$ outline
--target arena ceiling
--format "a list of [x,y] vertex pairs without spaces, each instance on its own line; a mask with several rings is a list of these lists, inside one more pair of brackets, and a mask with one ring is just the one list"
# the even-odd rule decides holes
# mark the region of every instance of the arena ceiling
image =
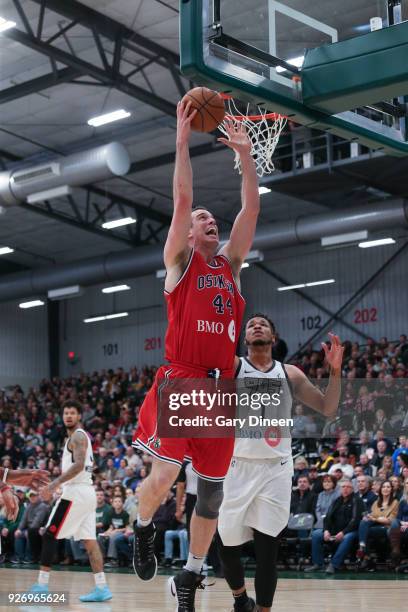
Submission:
[[[1,258],[0,274],[22,268],[34,268],[164,242],[172,208],[172,179],[175,145],[175,104],[192,84],[180,75],[178,68],[178,0],[60,0],[1,0],[0,17],[17,22],[17,27],[0,34],[0,169],[33,164],[116,140],[127,148],[132,162],[128,175],[75,189],[72,198],[60,198],[46,204],[14,206],[0,217],[0,244],[15,248],[14,254]],[[339,173],[324,172],[319,180],[325,180],[325,196],[318,187],[311,173],[273,177],[272,193],[262,197],[262,223],[369,201],[372,189],[392,195],[405,195],[408,188],[405,178],[407,160],[362,160],[358,169],[352,172],[344,166]],[[240,179],[233,170],[232,153],[217,142],[214,135],[193,134],[191,143],[194,171],[195,201],[211,208],[219,219],[222,228],[228,227],[239,205]],[[98,128],[87,126],[88,118],[123,107],[131,113],[130,119]],[[101,228],[101,221],[134,214],[139,218],[135,230],[123,228],[110,232]]]

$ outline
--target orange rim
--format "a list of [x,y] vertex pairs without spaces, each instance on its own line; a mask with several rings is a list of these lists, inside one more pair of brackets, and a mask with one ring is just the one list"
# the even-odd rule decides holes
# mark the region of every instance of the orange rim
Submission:
[[[272,112],[272,113],[259,114],[251,115],[232,115],[227,113],[224,118],[228,120],[242,121],[247,120],[254,121],[261,121],[264,119],[278,120],[279,119],[288,119],[287,116]],[[220,92],[220,95],[223,100],[231,100],[234,98],[230,95],[225,93]]]

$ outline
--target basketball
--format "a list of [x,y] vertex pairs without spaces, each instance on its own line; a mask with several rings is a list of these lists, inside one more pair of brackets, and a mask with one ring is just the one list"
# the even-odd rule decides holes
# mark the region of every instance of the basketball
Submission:
[[191,103],[191,108],[198,111],[192,122],[191,126],[194,131],[205,132],[212,132],[223,121],[225,114],[225,108],[223,99],[219,93],[204,87],[196,87],[186,93],[182,100],[183,104]]

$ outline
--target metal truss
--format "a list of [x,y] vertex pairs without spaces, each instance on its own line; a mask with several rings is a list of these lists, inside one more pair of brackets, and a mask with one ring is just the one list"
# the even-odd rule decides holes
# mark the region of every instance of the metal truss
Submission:
[[[28,0],[39,5],[37,25],[33,28],[20,1],[12,0],[25,31],[15,28],[5,31],[3,35],[49,58],[51,63],[51,72],[45,75],[6,89],[0,92],[0,104],[11,101],[56,85],[67,82],[112,87],[153,107],[170,116],[176,116],[176,106],[168,100],[156,94],[150,83],[146,69],[150,64],[156,64],[167,70],[171,74],[181,97],[186,92],[179,71],[179,59],[178,55],[110,18],[73,0],[66,2],[59,0]],[[83,59],[75,52],[67,33],[78,25],[89,30],[89,36],[93,37],[98,54],[99,62],[90,62]],[[68,19],[70,23],[57,27],[55,34],[44,41],[43,34],[43,26],[48,11],[53,11]],[[131,79],[139,73],[143,75],[147,89],[135,84]],[[123,61],[122,55],[128,49],[137,59],[132,61],[131,70],[129,61]],[[64,38],[68,50],[61,49],[59,45]],[[89,76],[93,81],[78,80]],[[57,62],[66,67],[61,69],[57,67]]]
[[[112,239],[123,243],[133,248],[159,242],[158,236],[162,230],[168,227],[170,221],[170,217],[134,203],[124,198],[92,186],[85,189],[85,202],[73,194],[59,199],[65,202],[63,211],[50,201],[46,201],[33,204],[29,204],[25,202],[18,204],[21,208],[94,234],[107,239]],[[106,230],[101,227],[102,223],[113,218],[121,218],[131,216],[136,219],[136,223],[124,227],[122,232]],[[148,223],[149,218],[154,224]],[[95,201],[95,195],[99,197]]]

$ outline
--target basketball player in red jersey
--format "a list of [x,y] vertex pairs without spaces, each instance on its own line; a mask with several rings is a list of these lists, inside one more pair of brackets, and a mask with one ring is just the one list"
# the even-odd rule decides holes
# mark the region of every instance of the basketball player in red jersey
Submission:
[[143,484],[139,496],[139,516],[135,523],[134,570],[141,580],[153,580],[158,569],[154,551],[155,529],[151,519],[166,493],[175,481],[186,453],[192,458],[192,465],[198,476],[197,504],[191,522],[190,554],[186,566],[171,583],[172,593],[177,599],[179,612],[194,611],[195,590],[202,585],[201,568],[215,531],[219,508],[222,501],[224,478],[227,472],[233,449],[234,439],[158,438],[156,421],[158,386],[170,378],[206,378],[210,376],[233,378],[234,358],[245,305],[239,289],[239,275],[242,264],[251,247],[260,207],[257,176],[254,162],[251,156],[251,143],[243,126],[230,123],[228,127],[228,139],[218,139],[240,155],[242,167],[242,208],[235,220],[229,240],[218,253],[219,239],[217,224],[210,211],[197,207],[193,208],[193,181],[189,150],[191,123],[196,111],[190,112],[190,106],[179,103],[177,111],[177,136],[176,159],[173,188],[174,212],[164,251],[164,261],[167,273],[165,284],[165,295],[168,313],[168,327],[165,344],[165,357],[169,364],[160,368],[153,386],[146,398],[140,412],[138,428],[134,436],[134,445],[154,455],[152,472]]

